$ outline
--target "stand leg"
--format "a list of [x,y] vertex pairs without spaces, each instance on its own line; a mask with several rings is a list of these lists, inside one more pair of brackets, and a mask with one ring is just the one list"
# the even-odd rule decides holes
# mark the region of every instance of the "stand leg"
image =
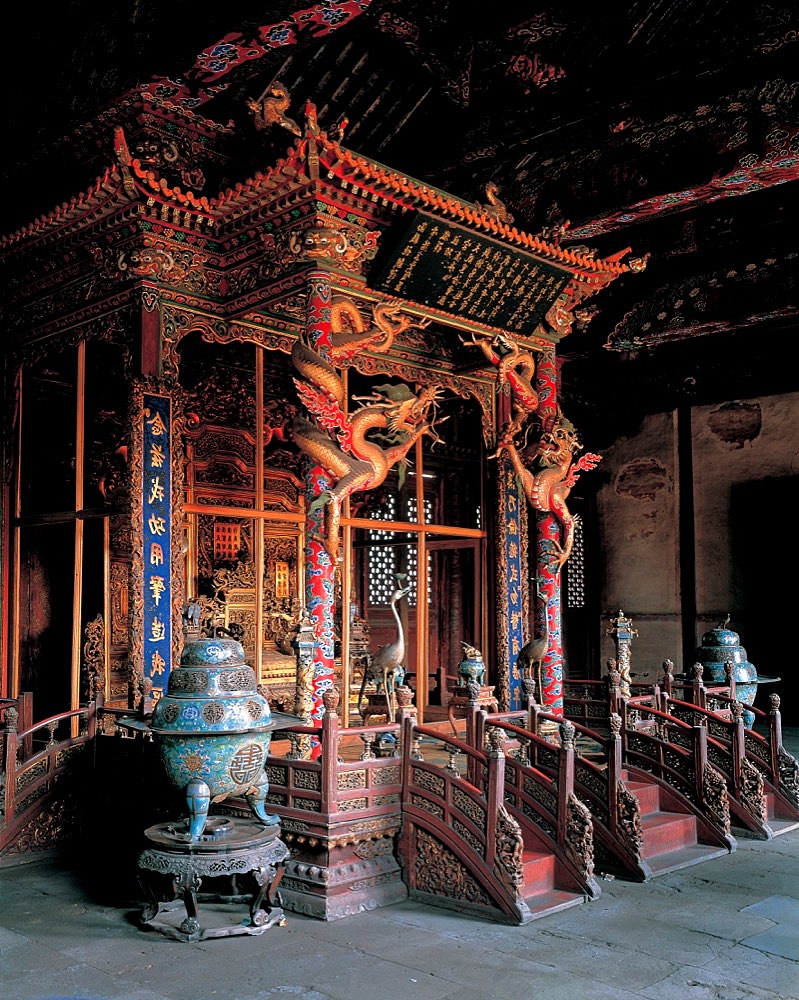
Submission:
[[188,916],[180,925],[180,931],[190,937],[199,936],[200,928],[197,906],[197,896],[201,883],[200,877],[192,872],[184,873],[178,883],[178,891],[183,901]]
[[272,866],[253,869],[253,873],[259,888],[253,899],[250,908],[251,921],[254,926],[268,927],[278,922],[281,927],[286,923],[282,908],[274,906],[278,886],[283,874],[285,863],[276,867]]
[[143,906],[140,919],[142,923],[146,923],[154,919],[158,914],[160,907],[160,901],[158,896],[152,883],[152,877],[142,871],[138,878],[139,884],[146,898],[146,902]]

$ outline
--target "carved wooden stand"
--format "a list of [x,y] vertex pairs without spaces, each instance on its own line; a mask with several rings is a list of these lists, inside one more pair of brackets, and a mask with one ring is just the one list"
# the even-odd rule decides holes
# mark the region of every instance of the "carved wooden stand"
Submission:
[[468,707],[474,703],[480,708],[497,713],[500,709],[497,697],[494,693],[495,687],[491,685],[475,685],[475,691],[471,692],[468,685],[464,686],[453,682],[449,687],[448,718],[454,734],[458,738],[458,731],[456,721],[456,712],[465,712]]
[[[147,897],[140,919],[143,928],[150,927],[175,940],[195,942],[211,938],[245,934],[257,936],[276,924],[286,925],[282,908],[275,905],[276,891],[290,851],[279,838],[280,826],[263,826],[254,819],[215,817],[207,822],[201,841],[190,842],[185,839],[186,823],[160,823],[145,830],[147,846],[138,859],[139,881]],[[229,917],[223,917],[222,926],[202,926],[198,910],[198,898],[226,904],[248,902],[250,920],[230,923]],[[205,878],[229,878],[234,885],[238,877],[248,877],[256,886],[254,893],[226,895],[207,894],[200,898],[200,889]],[[185,907],[186,917],[178,924],[159,917],[175,910],[178,896]]]

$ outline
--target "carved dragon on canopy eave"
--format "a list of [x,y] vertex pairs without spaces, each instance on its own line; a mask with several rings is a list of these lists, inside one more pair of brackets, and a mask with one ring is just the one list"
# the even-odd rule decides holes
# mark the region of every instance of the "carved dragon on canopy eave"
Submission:
[[[405,384],[376,385],[370,395],[353,399],[362,405],[351,414],[347,414],[344,384],[332,363],[303,339],[299,337],[292,347],[292,362],[297,375],[294,380],[300,400],[309,415],[299,412],[293,422],[293,437],[300,450],[332,477],[335,483],[310,505],[308,513],[312,514],[321,507],[325,508],[323,545],[334,560],[338,558],[341,513],[344,501],[354,493],[375,488],[383,483],[390,469],[397,465],[404,469],[409,451],[424,434],[435,435],[435,413],[440,394],[438,386],[425,386],[414,392]],[[347,341],[344,355],[350,351],[352,341]]]
[[423,330],[431,324],[431,319],[417,319],[403,312],[401,299],[391,299],[374,303],[372,307],[372,325],[367,328],[362,314],[352,298],[336,294],[331,302],[331,345],[328,350],[328,358],[339,367],[352,363],[363,350],[387,352],[392,346],[396,337],[412,327]]

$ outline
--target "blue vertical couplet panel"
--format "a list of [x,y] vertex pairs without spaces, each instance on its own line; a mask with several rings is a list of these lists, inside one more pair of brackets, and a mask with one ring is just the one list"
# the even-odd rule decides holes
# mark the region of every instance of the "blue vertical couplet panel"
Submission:
[[524,601],[523,574],[526,570],[522,565],[523,548],[521,541],[521,518],[520,509],[521,501],[513,467],[505,462],[503,469],[503,524],[505,576],[508,622],[509,701],[510,710],[516,710],[523,707],[521,678],[516,662],[523,643]]
[[172,519],[171,446],[171,400],[167,397],[145,393],[143,399],[143,450],[142,473],[143,549],[143,609],[144,677],[152,683],[152,696],[155,701],[165,693],[170,669],[172,632],[171,613],[171,523]]

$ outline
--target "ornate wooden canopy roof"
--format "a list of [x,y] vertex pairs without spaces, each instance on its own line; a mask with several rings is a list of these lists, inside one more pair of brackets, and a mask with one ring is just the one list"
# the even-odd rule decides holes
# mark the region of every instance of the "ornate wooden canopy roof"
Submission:
[[641,0],[616,11],[505,0],[486,7],[412,0],[297,0],[254,6],[236,1],[198,16],[187,0],[164,5],[148,0],[122,13],[113,5],[72,4],[47,13],[22,7],[5,109],[11,149],[0,168],[6,194],[2,232],[12,234],[89,187],[113,159],[114,126],[123,126],[133,160],[180,192],[233,211],[237,188],[283,159],[292,136],[285,128],[257,130],[251,106],[281,82],[291,96],[287,116],[296,122],[313,100],[323,132],[366,162],[381,165],[465,206],[503,204],[514,226],[557,251],[605,261],[629,246],[628,258],[650,256],[645,274],[624,274],[587,308],[562,346],[564,392],[588,415],[602,417],[608,386],[622,385],[631,411],[796,387],[788,366],[771,364],[788,349],[797,318],[795,226],[789,221],[799,175],[799,14],[794,4]]

